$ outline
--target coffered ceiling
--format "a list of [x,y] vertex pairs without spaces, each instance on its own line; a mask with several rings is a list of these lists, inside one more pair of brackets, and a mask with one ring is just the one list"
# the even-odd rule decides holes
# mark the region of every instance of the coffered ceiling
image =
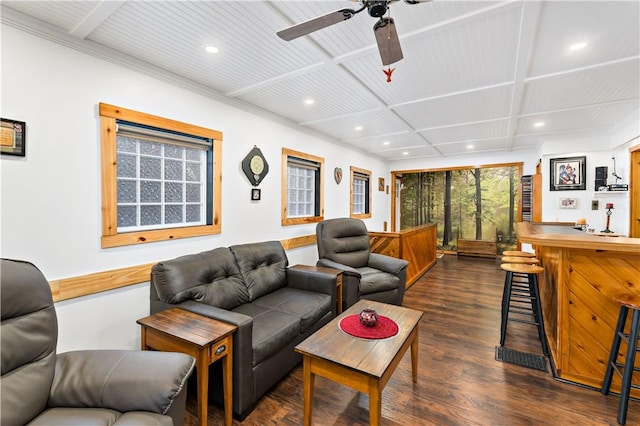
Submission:
[[[338,9],[359,7],[358,2],[344,1],[2,1],[2,23],[165,79],[191,83],[213,98],[282,118],[287,123],[306,128],[389,160],[411,157],[440,157],[458,154],[533,149],[547,137],[570,132],[609,128],[640,107],[640,1],[456,1],[438,0],[414,5],[400,1],[391,1],[390,14],[395,22],[405,58],[391,65],[395,70],[387,83],[373,33],[375,20],[366,10],[350,19],[286,43],[275,34],[278,30]],[[216,46],[218,53],[207,53],[204,46]]]

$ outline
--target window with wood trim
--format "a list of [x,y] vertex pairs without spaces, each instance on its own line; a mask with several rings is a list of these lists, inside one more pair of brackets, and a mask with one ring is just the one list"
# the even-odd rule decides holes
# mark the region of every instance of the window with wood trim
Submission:
[[102,248],[221,233],[221,153],[222,133],[217,131],[152,115],[101,103],[99,107],[101,122],[102,206]]
[[371,171],[351,166],[350,171],[351,190],[350,193],[350,217],[355,218],[371,218]]
[[283,148],[282,153],[282,226],[319,222],[323,220],[324,211],[323,204],[323,179],[324,159],[316,156]]

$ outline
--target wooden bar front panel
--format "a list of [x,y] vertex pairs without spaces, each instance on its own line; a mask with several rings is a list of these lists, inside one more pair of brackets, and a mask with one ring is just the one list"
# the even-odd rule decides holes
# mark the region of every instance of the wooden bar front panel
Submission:
[[397,232],[369,232],[371,247],[371,252],[403,259],[409,261],[409,265],[407,271],[407,277],[406,288],[412,284],[430,268],[436,263],[436,224],[428,224]]

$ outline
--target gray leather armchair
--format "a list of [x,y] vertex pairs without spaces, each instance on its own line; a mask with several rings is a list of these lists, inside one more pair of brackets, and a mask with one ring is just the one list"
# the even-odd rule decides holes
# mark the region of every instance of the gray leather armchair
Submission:
[[316,229],[318,254],[319,258],[317,265],[342,270],[343,274],[343,308],[349,307],[360,299],[365,299],[397,305],[402,305],[405,290],[408,261],[370,252],[370,241],[366,226],[362,220],[350,218],[337,218],[326,220],[317,224]]
[[1,366],[0,391],[0,425],[103,425],[107,426],[158,425],[183,425],[186,396],[186,383],[194,368],[195,360],[190,356],[179,353],[150,352],[121,350],[87,350],[56,354],[58,332],[56,315],[49,284],[39,269],[29,262],[1,259],[0,271],[1,324],[0,328]]

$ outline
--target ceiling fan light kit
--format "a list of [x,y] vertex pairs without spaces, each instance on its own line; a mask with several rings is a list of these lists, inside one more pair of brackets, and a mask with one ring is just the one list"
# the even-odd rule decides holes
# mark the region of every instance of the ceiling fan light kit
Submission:
[[[389,17],[384,17],[392,3],[400,0],[360,0],[362,7],[356,10],[352,9],[341,9],[309,20],[292,26],[277,32],[277,35],[285,41],[289,41],[327,27],[349,19],[354,15],[366,9],[371,17],[379,18],[373,28],[378,48],[383,65],[389,65],[402,59],[403,56],[397,31],[393,19]],[[404,0],[406,4],[413,5],[426,2],[431,0]]]

